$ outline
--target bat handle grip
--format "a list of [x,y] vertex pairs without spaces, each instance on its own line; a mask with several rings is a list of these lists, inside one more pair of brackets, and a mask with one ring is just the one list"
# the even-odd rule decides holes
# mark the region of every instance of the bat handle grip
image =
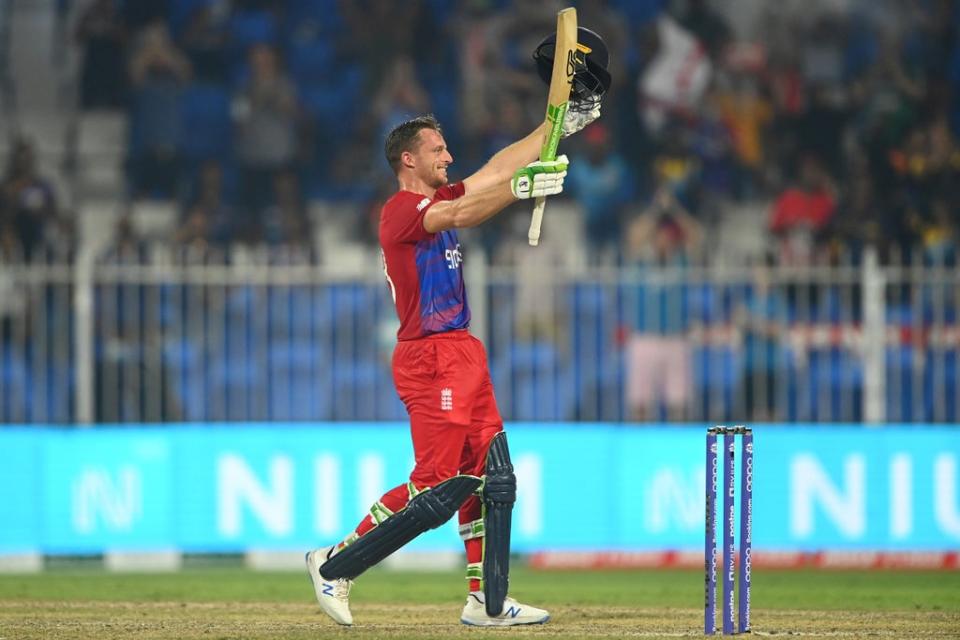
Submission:
[[537,246],[539,243],[542,219],[546,201],[546,197],[538,197],[535,201],[530,225],[528,233],[528,241],[530,246]]

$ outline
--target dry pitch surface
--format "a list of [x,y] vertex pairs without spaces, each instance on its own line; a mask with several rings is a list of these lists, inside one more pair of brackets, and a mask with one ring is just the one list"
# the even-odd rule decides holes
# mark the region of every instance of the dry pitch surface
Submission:
[[[375,639],[531,637],[556,638],[665,638],[702,637],[702,608],[698,607],[703,575],[697,572],[665,571],[582,573],[517,571],[513,577],[519,599],[550,608],[553,618],[547,625],[509,629],[478,629],[459,625],[462,580],[450,574],[399,574],[373,571],[358,584],[351,601],[356,624],[351,628],[339,628],[318,612],[305,576],[287,573],[261,573],[217,569],[158,576],[52,572],[38,576],[0,576],[0,640],[121,638],[211,640],[260,638],[281,640],[334,638]],[[960,575],[956,572],[868,573],[852,572],[757,572],[754,583],[753,636],[794,638],[960,638]]]

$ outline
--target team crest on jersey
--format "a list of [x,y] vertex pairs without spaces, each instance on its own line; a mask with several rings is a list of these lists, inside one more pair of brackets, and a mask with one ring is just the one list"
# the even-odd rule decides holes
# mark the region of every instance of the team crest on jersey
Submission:
[[451,388],[446,387],[441,389],[440,396],[441,394],[441,411],[453,411],[453,393]]
[[431,201],[429,198],[423,198],[418,204],[416,208],[418,212],[423,210]]

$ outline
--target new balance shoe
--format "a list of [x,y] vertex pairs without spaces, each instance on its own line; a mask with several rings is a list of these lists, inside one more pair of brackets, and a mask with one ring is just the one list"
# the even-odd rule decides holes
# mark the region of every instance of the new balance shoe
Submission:
[[467,596],[467,600],[461,615],[461,622],[466,625],[479,626],[504,626],[538,624],[543,624],[550,619],[549,613],[545,610],[519,603],[511,597],[505,598],[503,609],[499,615],[494,617],[489,616],[485,609],[484,593],[480,592],[472,592]]
[[328,558],[333,547],[326,547],[307,552],[305,558],[308,573],[314,588],[316,598],[322,610],[332,619],[340,625],[352,625],[352,615],[349,608],[349,593],[354,582],[344,578],[327,580],[320,572],[320,567]]

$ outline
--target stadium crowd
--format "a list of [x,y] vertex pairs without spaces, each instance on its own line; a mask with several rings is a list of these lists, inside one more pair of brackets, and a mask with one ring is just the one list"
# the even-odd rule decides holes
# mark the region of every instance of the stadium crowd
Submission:
[[[929,258],[953,260],[957,246],[960,156],[955,140],[960,123],[960,10],[952,0],[760,3],[711,3],[704,0],[584,0],[577,3],[581,24],[601,33],[610,44],[614,85],[604,101],[602,120],[568,146],[573,163],[568,194],[580,205],[591,260],[627,262],[658,254],[663,261],[697,248],[703,235],[723,223],[726,210],[745,202],[762,203],[770,245],[758,248],[782,264],[806,264],[874,244],[883,249],[920,248]],[[78,81],[79,108],[119,110],[129,115],[126,198],[175,199],[183,213],[175,241],[185,243],[309,243],[311,222],[305,204],[314,198],[332,201],[357,220],[356,235],[371,241],[380,201],[394,186],[380,149],[386,130],[415,113],[434,112],[443,123],[458,175],[466,175],[500,146],[542,118],[545,89],[533,70],[532,49],[553,27],[553,12],[540,0],[358,0],[93,0],[84,4],[71,30],[82,55]],[[13,146],[3,178],[0,236],[4,248],[19,244],[27,257],[44,241],[69,242],[70,213],[57,210],[55,194],[34,170],[28,141]],[[486,247],[495,257],[509,223],[495,222],[482,232]]]

